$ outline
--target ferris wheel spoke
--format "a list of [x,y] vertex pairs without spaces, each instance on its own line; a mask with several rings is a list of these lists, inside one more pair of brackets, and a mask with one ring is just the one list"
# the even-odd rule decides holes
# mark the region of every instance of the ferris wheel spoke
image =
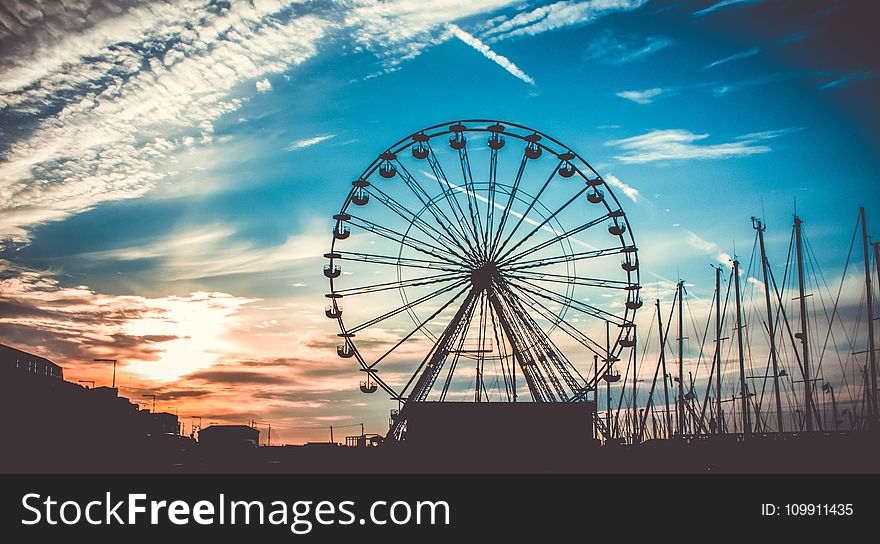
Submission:
[[[425,254],[447,262],[453,265],[460,265],[460,260],[455,260],[459,257],[447,249],[442,248],[410,235],[401,233],[358,216],[352,215],[348,223],[393,241],[409,247]],[[446,257],[437,253],[447,253]],[[435,251],[430,251],[425,248],[429,248]]]
[[600,356],[605,357],[606,353],[606,347],[597,342],[562,318],[555,314],[547,308],[545,304],[537,299],[531,293],[516,286],[514,286],[527,300],[531,301],[530,307],[549,321],[553,322],[560,330],[592,352]]
[[453,247],[457,247],[467,255],[467,253],[458,241],[450,238],[442,232],[438,230],[419,216],[375,186],[371,186],[365,190],[392,211],[406,221],[410,222],[413,226],[430,238],[434,239],[446,248],[451,252],[455,253]]
[[[462,324],[462,328],[461,332],[455,340],[455,346],[453,350],[448,350],[442,360],[445,366],[448,366],[447,375],[444,381],[439,400],[444,403],[455,372],[462,354],[465,353],[465,344],[467,336],[473,316],[477,307],[480,306],[482,312],[482,306],[483,294],[481,291],[478,295],[480,302],[473,305],[468,315],[466,315]],[[448,359],[450,354],[452,355],[450,362],[446,363],[446,359]]]
[[519,329],[519,325],[515,320],[511,312],[506,306],[499,294],[493,291],[487,295],[497,317],[500,328],[510,344],[513,358],[520,368],[530,394],[534,402],[546,402],[555,400],[553,393],[543,376],[541,375],[528,352],[527,346],[522,343],[523,335]]
[[422,361],[402,390],[404,394],[412,387],[408,399],[418,401],[424,401],[442,368],[449,351],[449,348],[461,333],[462,327],[466,327],[474,308],[474,303],[477,296],[477,290],[471,289],[433,347]]
[[526,164],[529,160],[524,150],[520,165],[510,191],[509,197],[502,213],[499,225],[495,231],[489,250],[489,255],[496,255],[495,251],[501,237],[508,218],[524,173]]
[[534,281],[541,281],[571,285],[622,290],[626,290],[630,285],[628,282],[619,280],[611,280],[578,276],[570,276],[559,274],[536,272],[529,270],[523,270],[512,276],[515,277],[520,277],[527,280]]
[[[436,298],[464,285],[468,281],[464,279],[460,279],[454,283],[446,286],[438,290],[427,294],[411,302],[409,302],[361,324],[347,330],[347,332],[356,333],[369,327],[371,327],[385,320],[400,314],[401,313],[410,310],[423,303]],[[447,279],[443,280],[435,280],[436,282],[451,281]]]
[[581,301],[577,301],[570,297],[562,295],[521,278],[511,278],[509,284],[519,289],[536,295],[543,298],[597,318],[604,321],[609,321],[618,325],[622,324],[624,320],[616,315]]
[[334,291],[336,294],[347,297],[384,291],[393,289],[428,285],[441,282],[457,280],[462,281],[468,278],[464,273],[456,272],[451,272],[442,274],[427,276],[405,280],[401,280],[351,288]]
[[474,256],[478,254],[477,250],[473,245],[470,239],[465,233],[469,231],[466,225],[467,221],[466,216],[460,203],[457,194],[457,187],[449,182],[443,169],[435,154],[432,146],[428,141],[427,146],[429,152],[428,161],[433,173],[433,177],[437,182],[444,197],[452,213],[461,229],[459,229],[466,243]]
[[[566,386],[573,396],[582,390],[582,386],[572,374],[570,369],[574,367],[564,354],[550,337],[548,332],[544,331],[527,310],[523,301],[517,294],[510,290],[509,286],[505,286],[508,295],[518,309],[522,320],[526,325],[537,347],[542,351],[543,358],[538,357],[550,377],[553,384],[561,398],[566,400],[570,397],[565,390]],[[578,374],[583,383],[583,377]]]
[[344,260],[370,263],[391,266],[399,266],[411,268],[434,270],[440,270],[450,272],[464,272],[464,269],[460,267],[452,267],[444,263],[440,263],[433,261],[395,256],[372,254],[357,252],[337,251],[327,255],[333,255],[333,259],[338,260]]
[[490,147],[490,158],[489,175],[487,192],[486,221],[484,235],[484,242],[486,246],[486,254],[490,255],[489,248],[491,245],[490,236],[494,234],[495,198],[497,178],[498,160],[498,148]]
[[[478,248],[482,248],[485,252],[485,244],[480,241],[480,233],[482,229],[482,225],[480,217],[479,204],[476,198],[476,194],[466,146],[459,149],[459,158],[462,170],[462,174],[470,215],[471,223],[474,235]],[[485,254],[480,257],[486,258]]]
[[596,219],[583,224],[571,229],[558,234],[554,237],[529,248],[523,250],[514,255],[510,256],[504,260],[500,262],[500,266],[514,262],[526,255],[539,251],[556,243],[565,240],[577,234],[604,222],[611,216],[607,213]]
[[514,373],[508,369],[507,365],[510,364],[512,369],[516,361],[509,361],[507,350],[502,334],[499,330],[498,320],[495,313],[488,296],[486,297],[489,308],[489,313],[494,341],[498,354],[499,364],[501,368],[508,402],[516,397]]
[[624,253],[628,250],[635,248],[621,247],[605,248],[596,250],[574,253],[570,255],[566,255],[523,261],[513,266],[506,266],[503,271],[514,272],[526,269],[552,265],[567,262],[589,259]]
[[467,251],[461,244],[453,230],[457,233],[459,237],[466,238],[458,227],[458,221],[452,221],[434,201],[412,175],[408,171],[398,157],[397,162],[398,166],[397,173],[407,186],[434,218],[437,223],[447,234],[451,239],[455,240],[458,246],[464,251]]
[[559,208],[540,222],[524,237],[511,247],[502,255],[496,258],[497,261],[503,261],[504,259],[528,240],[536,233],[541,230],[547,228],[554,234],[558,236],[560,234],[546,225],[573,202],[586,192],[587,188],[584,187],[579,191]]
[[415,333],[424,328],[427,324],[435,319],[441,313],[466,292],[470,290],[470,286],[464,286],[461,290],[456,293],[453,297],[432,314],[417,324],[415,328],[410,331],[374,362],[364,367],[371,369],[375,367],[396,350],[400,346],[411,338]]
[[532,355],[531,363],[535,371],[542,379],[551,398],[555,400],[563,400],[567,398],[566,392],[555,371],[554,366],[558,367],[549,339],[524,309],[516,296],[507,287],[500,289],[502,295],[515,318],[524,339],[528,341],[527,348]]
[[520,226],[534,207],[559,170],[563,163],[561,160],[559,162],[536,195],[535,195],[524,213],[520,214],[518,220],[509,234],[504,241],[497,249],[495,255],[494,253],[493,258],[502,252],[506,246],[510,241]]

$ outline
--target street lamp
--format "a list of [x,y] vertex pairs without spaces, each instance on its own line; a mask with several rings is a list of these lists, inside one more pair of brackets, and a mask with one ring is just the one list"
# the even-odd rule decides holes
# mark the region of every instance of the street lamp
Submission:
[[95,358],[94,361],[97,362],[112,362],[113,364],[113,372],[112,383],[111,387],[115,388],[116,368],[117,360],[113,359]]

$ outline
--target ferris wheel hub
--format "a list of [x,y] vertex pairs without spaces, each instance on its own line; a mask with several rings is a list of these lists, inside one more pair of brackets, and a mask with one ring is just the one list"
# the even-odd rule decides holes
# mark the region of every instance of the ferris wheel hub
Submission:
[[500,279],[501,276],[496,264],[494,261],[489,261],[476,268],[471,271],[471,283],[475,290],[480,291],[489,291],[492,285],[493,279]]

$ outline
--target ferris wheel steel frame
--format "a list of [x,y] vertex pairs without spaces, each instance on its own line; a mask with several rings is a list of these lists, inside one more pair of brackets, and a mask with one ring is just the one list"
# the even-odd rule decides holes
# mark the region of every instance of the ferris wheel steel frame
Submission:
[[[623,351],[635,345],[634,315],[641,305],[638,251],[627,216],[608,183],[582,157],[556,139],[523,125],[486,118],[438,124],[415,132],[386,149],[357,177],[336,216],[324,273],[330,284],[326,317],[337,320],[343,342],[336,350],[342,359],[354,358],[367,379],[360,384],[362,392],[371,393],[381,388],[404,409],[407,402],[424,402],[434,392],[445,401],[458,360],[485,357],[486,338],[494,334],[499,359],[509,358],[514,381],[512,398],[504,375],[508,399],[517,402],[516,370],[520,372],[533,402],[581,402],[605,380]],[[387,383],[379,373],[379,364],[419,332],[434,342],[403,387]],[[356,335],[402,313],[408,313],[416,326],[374,361],[365,357],[357,347]],[[400,293],[404,304],[348,329],[344,321],[343,298],[394,290]],[[346,260],[397,269],[396,280],[355,287],[341,286],[342,265]],[[623,312],[615,313],[572,297],[574,286],[624,291]],[[622,255],[622,279],[577,276],[576,263],[613,255]],[[397,256],[351,251],[345,246],[353,231],[400,244]],[[575,365],[549,336],[556,329],[603,362],[597,369]],[[474,181],[467,144],[477,136],[486,136],[489,149],[489,179]],[[554,211],[543,205],[541,198],[555,179],[583,182],[583,186]],[[565,230],[557,215],[576,202],[605,208],[605,214]],[[509,139],[524,143],[517,176],[498,179],[499,154]],[[558,161],[535,195],[522,186],[529,164],[544,155]],[[616,245],[575,251],[570,242],[573,236],[604,224]],[[564,316],[567,311],[578,312],[608,324],[604,343],[591,337]],[[459,154],[460,180],[451,182],[431,142],[441,142]],[[385,207],[389,218],[409,223],[403,230],[362,217],[356,210],[371,203]],[[430,191],[411,174],[402,159],[408,151],[414,160],[428,165],[436,185]],[[424,319],[412,309],[451,294],[451,298]],[[431,333],[428,326],[457,303],[457,309],[440,333]],[[421,203],[419,211],[400,203],[393,193],[398,188]],[[480,350],[465,350],[468,332],[476,321]],[[558,243],[562,249],[561,255],[528,258]],[[555,235],[533,246],[526,243],[542,229]],[[432,291],[412,299],[408,289],[430,287]],[[475,400],[481,401],[479,361],[476,369]],[[417,270],[430,275],[406,279],[402,270]],[[443,370],[448,373],[441,392],[434,389]],[[565,265],[565,274],[541,270],[554,265]],[[531,199],[525,212],[514,212],[514,205]],[[546,320],[553,327],[545,331],[537,321]],[[401,431],[399,420],[389,434]],[[418,252],[420,256],[404,255],[405,250]],[[551,304],[561,307],[560,314],[550,309]],[[616,337],[610,333],[611,325],[618,327]],[[525,224],[525,232],[513,239]]]

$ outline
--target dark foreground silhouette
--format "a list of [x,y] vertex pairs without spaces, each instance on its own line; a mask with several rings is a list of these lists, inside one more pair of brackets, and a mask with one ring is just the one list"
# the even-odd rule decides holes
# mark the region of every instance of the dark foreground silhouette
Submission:
[[0,399],[0,416],[6,436],[0,449],[0,473],[218,473],[371,474],[492,473],[523,474],[559,473],[620,474],[750,473],[851,474],[880,474],[880,437],[877,432],[817,433],[742,436],[730,435],[646,442],[635,446],[602,445],[594,439],[592,404],[565,405],[465,403],[424,404],[408,411],[407,440],[372,446],[373,440],[352,440],[353,447],[330,443],[312,443],[300,446],[257,446],[260,432],[248,426],[213,426],[201,431],[201,442],[179,435],[176,415],[141,410],[111,387],[87,388],[64,380],[62,369],[50,361],[0,345],[0,379],[5,387]]

